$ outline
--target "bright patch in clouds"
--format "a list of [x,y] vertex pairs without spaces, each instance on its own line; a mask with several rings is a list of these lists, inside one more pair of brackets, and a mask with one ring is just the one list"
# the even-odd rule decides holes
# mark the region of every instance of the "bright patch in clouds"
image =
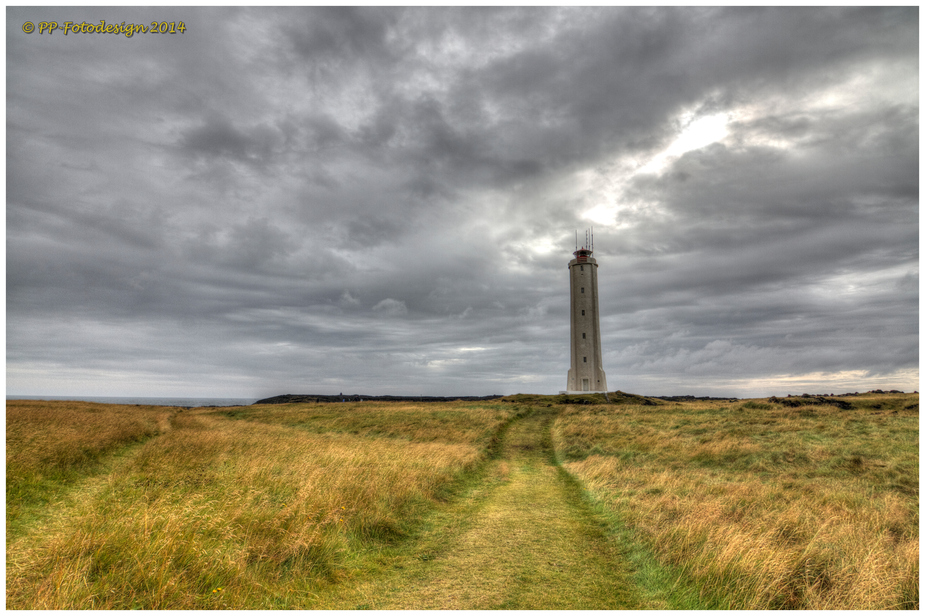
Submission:
[[616,221],[616,213],[618,208],[612,204],[600,204],[583,213],[582,217],[592,222],[602,225],[613,225]]
[[701,117],[689,122],[670,146],[658,154],[645,165],[636,171],[640,173],[657,173],[663,171],[671,161],[690,151],[696,150],[721,140],[728,134],[727,126],[729,119],[729,114],[723,113]]
[[[731,117],[727,112],[692,119],[692,113],[681,117],[680,124],[686,125],[675,140],[664,150],[656,155],[642,167],[636,169],[635,173],[660,173],[666,169],[670,163],[687,152],[699,149],[722,140],[729,134],[728,127]],[[614,186],[603,187],[594,185],[594,188],[604,196],[604,200],[583,213],[582,218],[601,225],[618,225],[619,199],[618,193]],[[586,191],[591,190],[591,179],[594,174],[589,171],[580,173],[576,177],[581,183]]]

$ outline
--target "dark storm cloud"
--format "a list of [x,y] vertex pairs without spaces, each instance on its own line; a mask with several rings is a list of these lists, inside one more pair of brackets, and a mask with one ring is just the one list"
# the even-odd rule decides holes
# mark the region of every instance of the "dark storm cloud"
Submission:
[[[267,395],[289,391],[468,394],[559,390],[568,366],[567,265],[576,230],[593,224],[600,276],[604,363],[613,387],[642,393],[767,394],[808,388],[918,387],[918,8],[379,8],[8,8],[7,14],[7,372],[11,392]],[[23,21],[143,22],[184,20],[183,35],[24,35]]]
[[242,162],[265,164],[273,148],[274,136],[271,130],[250,129],[246,132],[235,128],[224,118],[210,118],[205,124],[190,131],[183,138],[182,147],[195,157],[214,158],[228,158]]
[[294,15],[293,19],[282,28],[292,47],[301,57],[314,63],[324,63],[336,66],[358,62],[376,62],[393,58],[393,49],[387,39],[391,29],[400,17],[395,10],[376,7],[320,7],[315,10]]

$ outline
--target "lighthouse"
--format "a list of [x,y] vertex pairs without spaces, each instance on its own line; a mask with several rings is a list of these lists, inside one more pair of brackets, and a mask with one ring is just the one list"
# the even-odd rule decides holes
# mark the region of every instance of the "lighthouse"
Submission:
[[578,249],[576,236],[576,250],[573,254],[575,258],[568,263],[570,282],[571,342],[571,364],[568,373],[567,393],[607,393],[606,377],[602,365],[601,338],[600,334],[597,271],[598,265],[593,256],[593,230],[586,233],[586,245]]

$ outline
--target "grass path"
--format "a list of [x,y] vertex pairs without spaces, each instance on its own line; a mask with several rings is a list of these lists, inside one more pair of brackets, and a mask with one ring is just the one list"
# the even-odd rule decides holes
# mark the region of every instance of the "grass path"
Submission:
[[32,550],[41,549],[45,538],[52,537],[59,530],[69,525],[72,519],[94,506],[100,496],[118,474],[119,469],[126,467],[148,442],[171,430],[176,411],[158,421],[159,433],[146,439],[122,446],[109,454],[87,475],[71,484],[58,486],[50,503],[32,504],[24,507],[16,524],[7,524],[7,576],[23,568],[21,561],[27,561]]
[[623,568],[624,560],[603,535],[603,526],[583,503],[578,487],[554,464],[548,429],[556,414],[554,409],[543,409],[511,425],[498,458],[492,464],[486,482],[456,504],[435,517],[411,554],[395,560],[382,574],[353,586],[353,590],[340,598],[341,606],[377,609],[622,609],[642,607],[629,573]]

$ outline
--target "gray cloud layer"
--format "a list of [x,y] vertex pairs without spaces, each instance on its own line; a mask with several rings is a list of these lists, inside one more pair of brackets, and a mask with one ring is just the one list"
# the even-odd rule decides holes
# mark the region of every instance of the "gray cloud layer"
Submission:
[[[600,277],[604,364],[611,387],[647,394],[754,395],[918,386],[918,8],[837,8],[302,8],[250,9],[9,7],[7,13],[7,380],[10,393],[262,396],[290,392],[343,392],[445,395],[559,391],[568,367],[567,269],[575,233],[593,224]],[[23,34],[23,22],[185,22],[184,34]]]

